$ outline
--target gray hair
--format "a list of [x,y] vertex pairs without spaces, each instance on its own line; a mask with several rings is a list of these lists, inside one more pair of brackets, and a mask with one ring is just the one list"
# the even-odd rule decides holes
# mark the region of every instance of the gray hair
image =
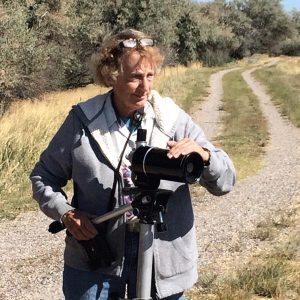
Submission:
[[150,38],[149,36],[140,31],[132,29],[127,29],[114,35],[111,35],[105,38],[100,48],[96,53],[92,55],[90,64],[90,68],[92,72],[94,79],[95,83],[109,87],[113,85],[122,69],[122,58],[132,52],[135,51],[139,52],[142,58],[146,58],[150,60],[151,63],[154,67],[155,73],[156,75],[159,71],[163,62],[163,56],[157,46],[149,47],[127,48],[123,48],[119,46],[121,42],[127,39],[135,39]]

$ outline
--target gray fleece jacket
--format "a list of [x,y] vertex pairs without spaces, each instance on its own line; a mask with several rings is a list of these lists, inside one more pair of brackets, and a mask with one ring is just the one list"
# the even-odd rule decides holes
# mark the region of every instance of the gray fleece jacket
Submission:
[[[73,208],[62,188],[72,179],[74,187],[73,203],[81,210],[91,214],[100,216],[108,211],[110,207],[110,194],[114,178],[114,170],[119,162],[115,154],[106,115],[103,113],[105,105],[111,101],[111,92],[95,97],[78,105],[82,113],[79,117],[72,109],[65,121],[41,156],[30,176],[32,183],[34,199],[38,202],[42,211],[52,219],[60,220],[63,214]],[[167,232],[154,232],[154,269],[157,291],[160,298],[181,292],[193,286],[197,279],[197,248],[192,205],[188,185],[181,183],[169,181],[161,181],[160,188],[173,191],[172,195],[168,202],[168,207],[165,219],[168,228]],[[235,182],[235,172],[232,162],[224,151],[216,148],[206,139],[202,129],[195,124],[190,117],[169,98],[161,97],[156,91],[152,91],[149,100],[155,114],[155,121],[149,144],[156,147],[165,148],[168,140],[172,139],[178,141],[186,137],[194,140],[211,153],[210,164],[204,169],[199,183],[214,195],[223,195],[231,190]],[[96,271],[119,276],[122,271],[124,256],[125,231],[124,218],[122,217],[110,222],[107,234],[107,239],[116,259],[109,268]],[[88,259],[84,250],[72,236],[66,236],[66,244],[64,257],[66,265],[83,270],[88,270]],[[116,207],[122,205],[120,187],[115,190]]]

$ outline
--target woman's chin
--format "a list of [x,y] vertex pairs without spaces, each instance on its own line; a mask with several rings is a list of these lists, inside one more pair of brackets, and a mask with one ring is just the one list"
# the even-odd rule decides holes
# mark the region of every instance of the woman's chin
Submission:
[[147,101],[147,97],[136,97],[135,105],[134,105],[136,108],[137,109],[144,107]]

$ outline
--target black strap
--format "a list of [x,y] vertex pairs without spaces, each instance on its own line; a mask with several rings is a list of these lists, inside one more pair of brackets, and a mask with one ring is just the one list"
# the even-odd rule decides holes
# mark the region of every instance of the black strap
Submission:
[[[116,169],[112,167],[114,170],[114,179],[110,195],[110,199],[109,203],[111,204],[109,210],[113,210],[115,208],[116,202],[115,197],[114,197],[118,180],[119,179],[120,179],[119,173],[123,158],[125,151],[131,137],[132,133],[140,127],[144,114],[144,110],[142,109],[143,110],[138,110],[134,112],[133,116],[131,119],[132,131],[131,129],[129,135],[127,138],[121,153],[120,155],[119,162]],[[81,109],[78,105],[74,105],[73,107],[73,111],[83,125],[84,129],[89,131],[86,124],[88,120],[85,115]],[[72,205],[76,208],[78,207],[78,204],[76,200],[76,197],[74,197]],[[97,116],[99,115],[98,113]]]
[[121,153],[120,156],[118,165],[114,172],[114,180],[110,196],[110,202],[112,205],[111,210],[115,208],[116,203],[114,195],[115,193],[117,182],[119,177],[119,173],[123,158],[125,152],[131,136],[134,131],[137,130],[138,127],[140,127],[144,114],[143,112],[135,111],[132,120],[131,118],[132,125],[132,129],[129,134],[127,138]]

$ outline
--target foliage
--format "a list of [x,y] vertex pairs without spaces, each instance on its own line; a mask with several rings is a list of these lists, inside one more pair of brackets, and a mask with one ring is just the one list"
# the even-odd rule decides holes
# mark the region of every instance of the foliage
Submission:
[[258,79],[266,85],[268,92],[272,97],[272,101],[278,106],[280,111],[282,115],[286,116],[295,126],[300,127],[300,105],[299,107],[300,97],[299,91],[300,87],[300,59],[295,59],[286,66],[282,63],[277,66],[272,66],[257,70],[254,74]]
[[300,36],[295,37],[290,39],[287,39],[281,43],[281,52],[283,55],[294,56],[300,56]]
[[134,28],[142,31],[154,37],[161,46],[166,57],[166,64],[174,64],[176,61],[176,55],[177,49],[173,47],[173,45],[177,38],[175,30],[176,23],[182,13],[184,13],[187,8],[187,1],[177,0],[165,0],[162,5],[161,1],[151,0],[135,0],[131,1],[115,1],[113,5],[108,5],[103,14],[103,21],[110,27],[112,32],[117,32],[125,28]]
[[65,32],[58,18],[49,14],[50,8],[43,3],[39,6],[17,6],[14,4],[6,6],[5,11],[5,15],[1,18],[0,29],[0,37],[2,41],[0,45],[1,81],[0,94],[2,99],[13,98],[23,98],[32,97],[43,92],[65,86],[66,79],[65,74],[69,69],[64,61],[70,57],[70,48],[66,47],[65,41]]
[[197,42],[198,30],[196,22],[192,19],[190,13],[186,13],[182,15],[176,25],[177,29],[177,33],[178,39],[177,43],[178,53],[178,60],[186,66],[190,63],[196,59],[196,52]]
[[166,0],[162,1],[150,0],[50,0],[14,1],[0,0],[0,108],[6,106],[11,99],[33,97],[46,91],[86,85],[92,81],[87,65],[89,57],[99,46],[106,35],[130,27],[143,31],[154,37],[164,51],[166,65],[182,64],[187,65],[199,60],[209,66],[220,65],[235,59],[239,59],[257,52],[278,55],[282,54],[299,55],[300,39],[300,19],[298,10],[288,14],[284,12],[279,0],[217,0],[205,3],[189,0]]

